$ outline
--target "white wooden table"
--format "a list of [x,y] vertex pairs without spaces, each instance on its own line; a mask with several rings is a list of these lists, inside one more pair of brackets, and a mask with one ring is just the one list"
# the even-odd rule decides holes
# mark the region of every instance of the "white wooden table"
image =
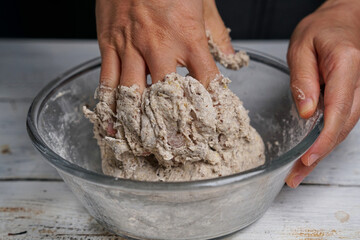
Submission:
[[[102,228],[86,211],[60,178],[56,171],[48,164],[32,146],[25,129],[25,122],[27,111],[34,96],[45,84],[67,69],[99,55],[98,49],[95,41],[17,40],[0,40],[0,239],[120,239]],[[319,164],[315,171],[295,191],[285,186],[268,211],[259,221],[228,239],[260,240],[265,239],[283,240],[304,239],[360,239],[360,124],[358,124],[348,138],[335,151]],[[236,44],[266,52],[285,60],[288,41],[241,41]]]

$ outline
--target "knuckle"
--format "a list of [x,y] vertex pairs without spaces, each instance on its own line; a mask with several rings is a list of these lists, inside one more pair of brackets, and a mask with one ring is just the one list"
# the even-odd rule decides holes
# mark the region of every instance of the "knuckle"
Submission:
[[100,77],[100,83],[101,83],[106,86],[115,81],[115,79],[109,76],[104,75]]
[[287,60],[291,68],[297,65],[303,58],[308,56],[312,51],[307,40],[295,40],[290,43],[287,54]]
[[314,78],[313,74],[309,71],[305,70],[304,70],[294,73],[291,74],[291,86],[292,88],[299,87],[306,85],[308,85],[312,83],[312,79]]
[[122,35],[119,31],[112,29],[104,31],[98,33],[98,39],[99,45],[101,50],[108,48],[115,48],[116,45],[122,44],[123,40],[123,36]]
[[291,37],[291,41],[292,40],[299,38],[302,34],[303,36],[304,31],[308,31],[311,26],[313,26],[313,22],[312,15],[310,14],[304,18],[297,24],[293,33]]
[[325,143],[327,144],[328,148],[331,148],[335,146],[337,142],[337,138],[336,138],[335,134],[331,133],[327,131],[323,131],[325,132],[322,132],[322,136],[323,138]]
[[346,42],[342,44],[344,45],[340,47],[339,52],[340,50],[339,56],[343,58],[350,59],[358,58],[359,56],[360,51],[351,43],[346,43]]
[[313,18],[313,14],[311,14],[309,15],[304,18],[299,22],[298,27],[302,28],[306,28],[312,25],[314,19]]
[[207,57],[209,54],[208,45],[202,41],[196,41],[192,43],[189,43],[185,46],[187,46],[188,53],[192,56]]
[[343,99],[336,101],[332,106],[335,113],[336,114],[344,121],[347,119],[350,112],[352,106],[352,102],[345,99]]
[[155,29],[155,31],[153,33],[156,40],[156,42],[164,42],[168,40],[169,36],[169,34],[167,30],[162,28],[157,28],[159,29]]
[[[198,49],[208,49],[208,43],[207,38],[205,32],[201,32],[194,34],[191,38],[187,40],[187,44],[190,48],[194,46]],[[194,44],[195,43],[197,44]]]
[[344,67],[348,66],[350,63],[351,65],[354,63],[359,63],[360,55],[360,50],[356,48],[349,43],[343,43],[342,45],[337,47],[333,50],[328,52],[329,53],[325,55],[324,61],[324,65],[328,70],[329,68],[327,76],[328,75],[332,73],[332,72]]
[[288,62],[290,62],[295,58],[296,58],[299,52],[299,49],[301,45],[299,42],[300,41],[293,41],[289,46],[289,48],[287,54],[287,58]]
[[[164,51],[164,44],[157,44],[151,41],[148,44],[139,46],[139,48],[142,54],[147,61],[151,61],[147,64],[153,64],[153,62],[161,58]],[[167,54],[169,54],[168,52]]]
[[312,28],[314,28],[314,24],[313,15],[312,13],[301,20],[297,25],[291,37],[291,42],[295,41],[295,40],[303,38],[303,36],[309,35],[304,33],[310,33]]
[[337,142],[337,144],[341,143],[348,135],[350,132],[351,131],[345,128],[340,132]]
[[176,27],[183,32],[186,33],[187,36],[195,35],[199,35],[199,33],[203,33],[205,36],[204,28],[202,24],[199,24],[199,20],[198,17],[188,16],[189,17],[185,20],[187,21],[179,21],[178,19],[174,19]]
[[[330,59],[334,62],[335,66],[340,67],[344,66],[344,65],[349,63],[354,59],[356,55],[356,51],[355,48],[350,47],[346,46],[340,46],[337,51],[334,51],[334,55],[331,55],[332,59]],[[336,64],[337,63],[339,64]]]
[[179,30],[180,37],[188,47],[189,46],[196,45],[193,43],[199,43],[203,45],[204,44],[205,44],[207,48],[207,38],[206,33],[203,27],[200,25],[196,23],[192,22],[188,23],[181,23],[178,27],[180,31]]

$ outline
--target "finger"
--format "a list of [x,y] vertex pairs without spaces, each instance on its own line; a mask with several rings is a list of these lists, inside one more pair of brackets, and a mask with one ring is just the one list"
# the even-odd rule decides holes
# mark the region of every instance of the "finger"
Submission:
[[320,161],[320,159],[310,166],[305,166],[299,158],[295,164],[291,172],[287,178],[286,181],[286,183],[289,187],[294,188],[298,187],[298,186],[312,171],[317,165]]
[[319,77],[319,73],[316,56],[312,47],[313,46],[307,46],[303,44],[300,46],[296,44],[290,44],[288,55],[288,61],[290,69],[291,81],[291,90],[299,113],[302,118],[308,118],[312,116],[315,111],[317,106],[320,93]]
[[224,23],[220,15],[216,6],[215,0],[204,0],[204,9],[203,7],[205,23],[205,28],[210,31],[214,41],[223,53],[228,54],[234,54],[234,50],[231,43],[231,39],[229,35],[229,32]]
[[201,82],[205,87],[207,87],[211,80],[215,79],[216,77],[219,73],[219,71],[214,60],[212,56],[208,50],[206,44],[206,48],[194,49],[196,50],[191,51],[191,56],[188,56],[186,63],[186,66],[189,71],[190,75]]
[[354,98],[353,103],[351,109],[350,115],[344,126],[342,131],[340,134],[338,141],[338,143],[342,142],[347,136],[353,128],[354,128],[360,117],[360,82],[359,80],[358,83],[359,86],[357,86],[354,92]]
[[101,67],[100,78],[100,82],[99,95],[100,101],[103,101],[107,103],[114,112],[115,110],[115,97],[114,90],[119,84],[120,72],[121,70],[119,57],[114,49],[109,47],[105,49],[101,50],[102,62]]
[[142,93],[146,86],[146,68],[145,63],[141,55],[135,50],[125,50],[121,57],[121,61],[122,73],[120,79],[120,85],[123,86],[131,87],[131,86],[135,85],[139,86],[139,92]]
[[120,69],[120,62],[119,57],[114,48],[108,48],[101,51],[102,60],[100,76],[100,85],[107,86],[105,87],[115,88],[119,85]]
[[342,64],[329,72],[325,81],[326,83],[324,95],[324,104],[325,108],[324,113],[324,128],[316,141],[310,149],[306,152],[302,158],[303,163],[308,166],[309,166],[326,155],[337,145],[339,136],[342,131],[347,120],[349,118],[352,106],[354,95],[355,84],[353,72],[354,69],[349,69],[346,64]]
[[163,80],[166,75],[173,72],[176,72],[176,67],[177,65],[176,58],[172,56],[166,56],[160,55],[171,51],[153,51],[149,54],[145,56],[145,60],[149,69],[151,76],[152,84],[156,83],[161,80]]
[[[120,69],[120,61],[115,49],[111,48],[101,49],[102,62],[100,76],[99,100],[108,104],[111,109],[114,113],[116,108],[115,97],[115,88],[119,85]],[[114,136],[116,132],[113,127],[113,121],[109,119],[108,123],[107,132],[109,136]]]
[[[306,176],[308,176],[317,165],[320,161],[322,159],[318,159],[318,160],[310,166],[305,166],[302,162],[301,160],[298,160],[288,177],[287,176],[286,182],[289,187],[295,188],[303,181]],[[340,137],[340,141],[342,141],[348,134],[358,121],[360,117],[360,87],[358,86],[355,90],[354,96],[354,100],[351,111],[350,116],[345,125]],[[360,85],[360,82],[357,83]]]

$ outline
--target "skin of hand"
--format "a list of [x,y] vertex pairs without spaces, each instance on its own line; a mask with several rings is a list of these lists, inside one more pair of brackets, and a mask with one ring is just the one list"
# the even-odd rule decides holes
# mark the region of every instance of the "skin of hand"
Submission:
[[[167,73],[176,72],[177,65],[187,67],[191,76],[197,79],[206,86],[219,72],[214,60],[209,51],[205,29],[210,30],[216,43],[227,53],[234,52],[225,26],[216,8],[215,0],[96,0],[96,20],[98,41],[102,59],[102,66],[100,76],[100,85],[111,88],[115,88],[119,85],[126,86],[138,85],[141,93],[146,87],[146,75],[150,73],[153,83],[163,79]],[[110,121],[107,133],[112,137],[115,133]],[[115,111],[115,103],[110,106]],[[221,35],[226,31],[225,38]]]
[[235,52],[231,43],[231,38],[230,38],[228,30],[224,24],[224,23],[220,15],[216,6],[215,0],[203,0],[204,18],[205,24],[205,28],[210,31],[212,35],[214,40],[223,53],[228,54],[234,54],[234,51]]
[[293,33],[290,43],[287,57],[291,75],[291,89],[301,117],[308,118],[315,112],[320,93],[320,85],[324,84],[324,127],[318,139],[294,166],[286,181],[287,185],[294,188],[298,186],[307,175],[313,170],[320,160],[329,154],[349,133],[356,124],[360,116],[360,0],[327,0],[320,8],[300,22]]

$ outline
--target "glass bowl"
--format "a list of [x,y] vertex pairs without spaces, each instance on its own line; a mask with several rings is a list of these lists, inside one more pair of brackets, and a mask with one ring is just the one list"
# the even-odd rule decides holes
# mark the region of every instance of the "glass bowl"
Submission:
[[[29,110],[27,121],[28,133],[34,145],[51,165],[55,167],[66,183],[94,218],[109,230],[121,236],[133,239],[209,239],[231,234],[249,225],[261,217],[284,185],[284,181],[296,160],[314,143],[323,126],[323,105],[321,100],[314,116],[307,120],[301,119],[297,113],[289,87],[289,71],[285,62],[252,50],[247,50],[251,60],[249,66],[237,71],[228,70],[219,66],[220,71],[232,80],[230,87],[240,98],[249,112],[252,126],[256,128],[264,140],[266,148],[266,162],[263,166],[241,173],[214,179],[185,182],[145,182],[116,178],[102,174],[99,149],[93,136],[91,123],[83,117],[82,106],[87,105],[92,108],[96,103],[93,98],[94,91],[98,84],[101,62],[100,58],[89,61],[65,73],[47,85],[35,98]],[[186,74],[186,70],[179,68],[178,73]]]

